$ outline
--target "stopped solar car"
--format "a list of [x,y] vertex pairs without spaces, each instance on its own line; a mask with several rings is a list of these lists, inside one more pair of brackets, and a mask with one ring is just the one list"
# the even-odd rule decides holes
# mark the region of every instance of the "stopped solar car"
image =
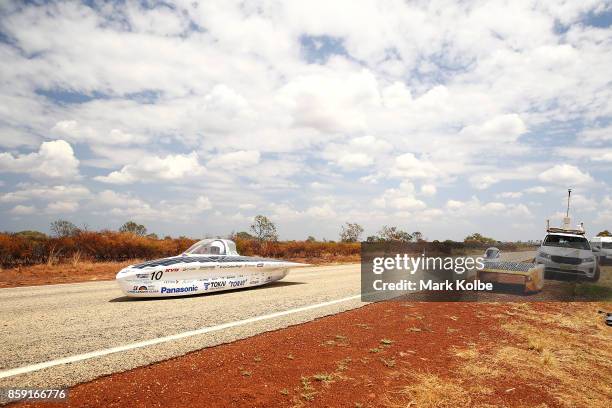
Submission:
[[281,260],[255,257],[240,256],[233,241],[221,239],[205,239],[195,244],[183,253],[177,256],[155,260],[129,266],[123,269],[117,274],[116,279],[125,294],[130,297],[160,297],[189,295],[257,286],[277,281],[284,278],[291,268],[299,267],[308,265]]
[[484,268],[478,272],[478,277],[481,281],[504,284],[519,285],[523,287],[524,292],[529,293],[542,291],[544,284],[544,267],[535,263],[502,261],[500,255],[500,250],[493,247],[486,250],[484,256]]

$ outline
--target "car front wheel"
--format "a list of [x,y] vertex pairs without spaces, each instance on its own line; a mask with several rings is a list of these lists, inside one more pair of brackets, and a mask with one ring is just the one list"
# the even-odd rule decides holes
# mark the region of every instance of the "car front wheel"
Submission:
[[600,276],[600,266],[598,265],[597,264],[595,268],[595,272],[593,276],[587,279],[592,282],[596,282],[599,280]]

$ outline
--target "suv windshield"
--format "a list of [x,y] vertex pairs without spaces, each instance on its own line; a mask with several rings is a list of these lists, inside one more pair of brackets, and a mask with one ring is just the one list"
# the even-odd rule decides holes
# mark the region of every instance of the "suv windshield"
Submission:
[[588,241],[586,238],[578,236],[552,235],[548,235],[545,240],[543,246],[570,248],[585,250],[589,250],[590,248]]

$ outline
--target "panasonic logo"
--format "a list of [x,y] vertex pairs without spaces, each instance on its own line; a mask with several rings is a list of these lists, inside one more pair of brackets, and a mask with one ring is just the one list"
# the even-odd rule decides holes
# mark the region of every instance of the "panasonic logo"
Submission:
[[161,293],[179,293],[190,292],[194,292],[198,290],[197,286],[193,286],[189,287],[171,288],[162,287],[161,289]]

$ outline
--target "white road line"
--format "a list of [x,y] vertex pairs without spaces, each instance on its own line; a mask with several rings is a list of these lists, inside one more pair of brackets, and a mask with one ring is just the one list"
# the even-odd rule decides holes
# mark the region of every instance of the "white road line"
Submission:
[[0,379],[28,373],[64,364],[73,363],[103,356],[172,341],[194,336],[231,328],[249,324],[260,321],[267,320],[328,306],[360,298],[361,294],[321,303],[301,307],[231,322],[176,334],[115,347],[72,356],[35,364],[2,371],[0,371]]

